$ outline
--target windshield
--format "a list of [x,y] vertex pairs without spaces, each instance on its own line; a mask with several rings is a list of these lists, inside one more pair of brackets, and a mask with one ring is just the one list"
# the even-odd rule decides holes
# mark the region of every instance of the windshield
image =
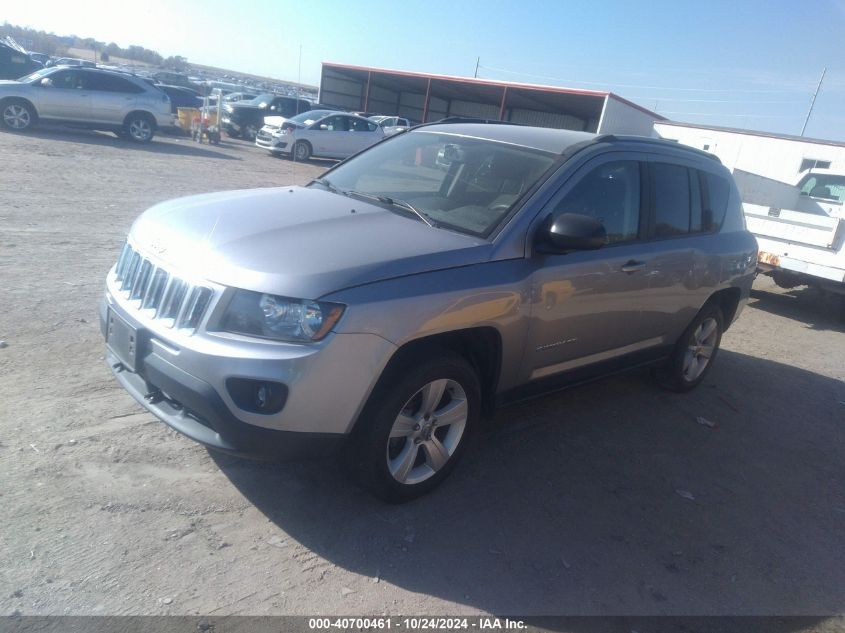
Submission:
[[833,201],[841,203],[845,202],[845,175],[812,174],[808,174],[799,185],[802,195],[829,201]]
[[311,110],[288,118],[288,121],[307,125],[319,119],[332,113],[331,111],[325,110]]
[[20,78],[16,81],[23,82],[28,82],[35,81],[48,75],[57,69],[53,67],[48,68],[43,68],[36,71]]
[[556,155],[524,147],[444,133],[417,131],[402,134],[347,161],[327,174],[327,179],[341,191],[354,191],[410,205],[439,226],[475,236],[488,237],[509,215],[518,198],[547,173],[556,160]]

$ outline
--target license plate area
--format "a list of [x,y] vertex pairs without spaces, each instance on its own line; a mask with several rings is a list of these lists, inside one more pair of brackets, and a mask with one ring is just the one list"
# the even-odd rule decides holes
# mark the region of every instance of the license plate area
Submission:
[[139,345],[138,331],[109,308],[107,316],[107,329],[106,342],[108,347],[128,371],[135,372]]

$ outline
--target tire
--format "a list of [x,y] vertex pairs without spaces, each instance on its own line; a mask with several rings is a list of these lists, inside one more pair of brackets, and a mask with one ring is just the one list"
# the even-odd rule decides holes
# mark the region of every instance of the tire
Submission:
[[19,99],[9,99],[4,101],[0,107],[0,123],[6,129],[18,132],[23,132],[31,129],[37,120],[37,116],[32,106],[26,101]]
[[709,303],[704,306],[679,339],[668,362],[656,371],[658,380],[663,387],[676,392],[685,392],[694,388],[703,381],[715,361],[724,329],[724,318],[721,310],[716,303]]
[[297,141],[293,147],[292,156],[293,159],[298,162],[302,162],[306,161],[311,157],[312,149],[309,143],[305,141]]
[[147,143],[151,141],[155,133],[155,122],[148,114],[142,113],[133,113],[128,116],[124,123],[124,131],[128,140],[138,143]]
[[256,138],[257,132],[254,125],[250,124],[246,124],[241,131],[242,138],[251,142],[254,142]]
[[362,485],[384,501],[395,503],[407,501],[429,492],[447,476],[465,451],[480,414],[480,383],[475,371],[463,357],[444,350],[426,360],[418,358],[395,369],[381,380],[363,411],[348,457]]

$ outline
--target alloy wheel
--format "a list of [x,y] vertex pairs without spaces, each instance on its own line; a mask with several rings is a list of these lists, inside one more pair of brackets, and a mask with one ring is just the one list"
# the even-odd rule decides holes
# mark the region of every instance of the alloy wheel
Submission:
[[5,124],[12,129],[19,130],[27,129],[31,122],[31,116],[27,108],[19,104],[11,104],[3,110],[3,119]]
[[458,382],[448,379],[439,379],[428,383],[418,390],[406,403],[396,418],[391,428],[386,453],[388,470],[396,481],[403,484],[417,484],[433,476],[447,464],[459,446],[467,425],[469,410],[466,393]]
[[129,135],[135,140],[144,142],[150,139],[152,135],[152,127],[146,119],[139,118],[131,121],[129,125]]
[[714,352],[718,335],[718,323],[714,317],[708,317],[695,329],[689,342],[684,358],[682,373],[685,380],[689,382],[695,381],[705,370]]

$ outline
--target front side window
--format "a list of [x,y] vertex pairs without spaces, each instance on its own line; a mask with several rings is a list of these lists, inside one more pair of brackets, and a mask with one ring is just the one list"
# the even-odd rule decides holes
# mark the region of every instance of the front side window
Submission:
[[333,116],[322,120],[315,126],[320,130],[327,131],[348,131],[348,118],[341,116]]
[[414,213],[395,204],[376,200],[375,196],[412,206],[436,226],[472,235],[486,238],[508,219],[520,196],[546,175],[555,163],[557,155],[530,148],[446,133],[418,131],[396,136],[386,142],[378,144],[333,169],[325,177],[334,187],[353,196],[357,192],[368,195],[368,199],[400,214],[416,217]]
[[53,88],[66,89],[83,89],[83,84],[79,71],[66,70],[50,75],[49,78],[51,80]]
[[586,215],[601,221],[606,231],[608,243],[624,242],[636,239],[639,232],[640,210],[640,169],[638,161],[614,161],[598,166],[581,179],[553,209],[553,215],[568,213]]
[[665,163],[652,163],[651,168],[653,188],[652,192],[655,218],[655,236],[662,237],[681,235],[690,233],[691,203],[689,170],[683,166]]

